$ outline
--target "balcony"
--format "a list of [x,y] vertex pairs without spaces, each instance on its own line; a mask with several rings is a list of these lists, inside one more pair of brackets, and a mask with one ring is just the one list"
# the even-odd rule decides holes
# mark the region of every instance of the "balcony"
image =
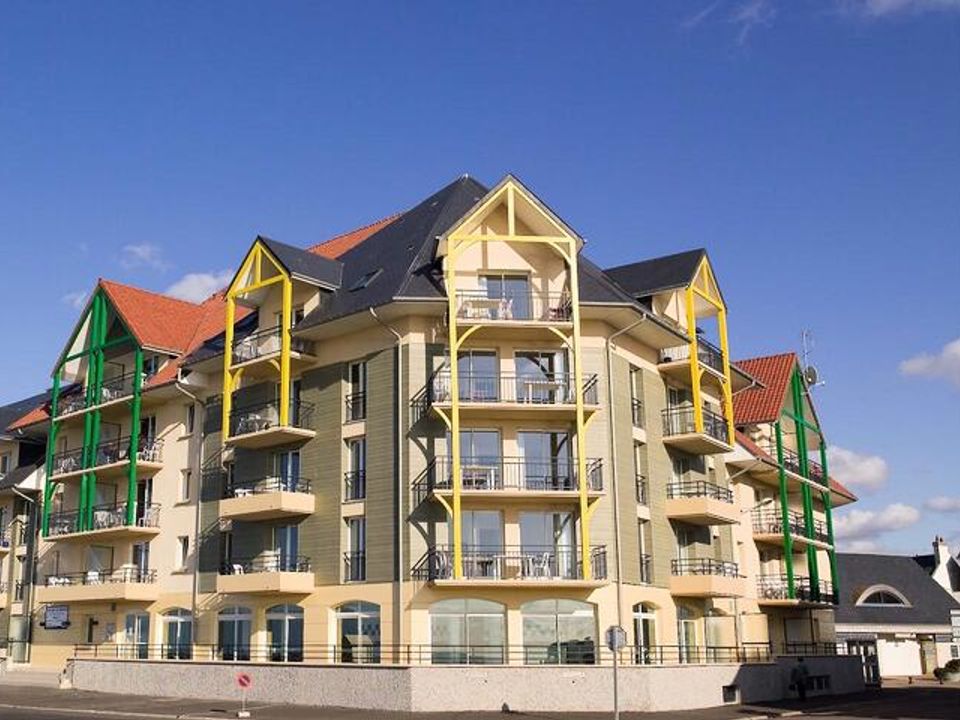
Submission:
[[366,404],[366,392],[354,392],[349,394],[345,398],[345,416],[346,422],[357,422],[365,420],[367,415]]
[[532,290],[512,292],[499,295],[491,295],[482,290],[463,290],[456,293],[456,318],[470,324],[495,325],[493,326],[566,325],[572,323],[572,305],[569,293],[562,292],[558,293],[537,292]]
[[217,592],[223,594],[308,594],[313,592],[315,586],[314,577],[309,558],[302,556],[283,556],[276,551],[253,558],[232,560],[222,566],[217,581]]
[[[488,418],[500,414],[513,418],[542,417],[549,415],[565,417],[570,416],[576,409],[575,379],[571,373],[556,372],[533,375],[505,373],[482,375],[467,372],[458,376],[460,415],[481,415]],[[451,376],[448,370],[440,370],[434,376],[427,389],[427,402],[434,407],[446,409],[452,406]],[[582,398],[586,410],[592,412],[598,408],[598,380],[595,374],[583,381]]]
[[343,554],[344,567],[343,582],[361,582],[366,580],[366,559],[364,551],[350,551]]
[[[282,337],[280,325],[260,330],[234,341],[231,358],[233,367],[244,367],[245,373],[255,376],[267,375],[273,377],[277,372],[270,361],[274,361],[281,355]],[[313,360],[315,355],[315,347],[313,342],[302,338],[290,336],[290,353],[291,365],[295,368]]]
[[[461,486],[463,497],[512,499],[523,500],[565,499],[574,500],[579,499],[578,464],[572,459],[538,461],[517,457],[489,458],[478,458],[466,457],[461,461]],[[453,493],[452,462],[447,458],[436,458],[418,489],[422,496],[449,496]],[[602,460],[598,459],[586,459],[587,494],[595,497],[603,494]]]
[[638,505],[649,506],[649,491],[647,479],[644,475],[636,474],[635,479],[636,497]]
[[805,576],[794,576],[794,598],[790,597],[788,575],[782,575],[759,575],[757,581],[757,593],[758,603],[762,605],[771,605],[790,606],[804,604],[835,604],[835,599],[831,583],[822,580],[818,585],[819,592],[815,593],[811,579]]
[[366,486],[365,471],[361,470],[353,470],[344,473],[344,494],[343,498],[344,502],[350,502],[364,500],[366,496]]
[[605,546],[592,546],[589,560],[592,576],[590,580],[584,579],[580,550],[574,547],[534,546],[507,546],[499,548],[483,548],[464,546],[462,553],[463,576],[460,580],[453,577],[453,548],[440,545],[428,551],[413,570],[414,579],[432,582],[438,585],[470,587],[486,586],[495,587],[597,587],[605,584],[607,576],[607,558]]
[[[83,467],[84,448],[77,448],[59,452],[53,455],[51,479],[62,481],[79,478],[85,473],[94,472],[100,480],[123,477],[127,474],[130,462],[130,437],[122,437],[101,442],[95,447],[93,465],[87,468]],[[136,474],[138,478],[151,476],[162,468],[163,440],[148,437],[140,439],[136,459]]]
[[299,477],[283,477],[269,476],[253,480],[228,483],[224,490],[224,495],[219,504],[219,515],[221,519],[234,519],[248,521],[272,520],[312,514],[315,510],[315,497],[312,493],[310,480]]
[[692,454],[712,454],[729,452],[733,449],[729,441],[728,424],[723,416],[705,407],[702,409],[703,425],[702,432],[696,429],[694,408],[689,405],[667,407],[662,413],[663,443]]
[[92,526],[87,529],[81,529],[81,515],[80,511],[58,512],[50,515],[47,541],[77,541],[122,540],[147,541],[159,533],[159,504],[134,505],[134,524],[127,524],[128,516],[128,503],[93,506],[92,512]]
[[731,489],[706,481],[681,481],[667,484],[667,498],[665,509],[668,518],[703,525],[732,524],[739,522],[740,512],[734,502],[734,496]]
[[[70,393],[58,398],[57,419],[65,419],[96,407],[102,409],[115,404],[118,404],[131,398],[134,390],[135,371],[103,380],[99,398],[94,397],[88,406],[87,401],[87,388],[78,388]],[[142,377],[142,382],[146,380],[148,376],[144,373]]]
[[[782,449],[784,470],[798,477],[804,477],[802,472],[800,455],[795,450],[784,445]],[[807,462],[808,480],[825,487],[824,473],[821,465],[813,460],[808,458]],[[776,462],[779,456],[776,440],[771,438],[762,443],[760,447]]]
[[742,597],[745,593],[745,580],[740,575],[737,563],[706,558],[693,558],[671,560],[671,576],[669,586],[672,595],[685,597]]
[[643,429],[645,425],[644,420],[644,407],[642,401],[637,398],[631,398],[631,419],[633,428]]
[[102,602],[150,602],[159,599],[160,590],[156,582],[156,570],[142,570],[133,565],[109,570],[93,570],[76,573],[59,573],[47,575],[35,590],[37,603]]
[[639,581],[643,584],[648,584],[652,583],[652,556],[648,554],[641,554],[639,558]]
[[[811,544],[826,548],[830,547],[828,530],[824,521],[814,518],[812,526],[812,533],[807,534],[805,518],[801,513],[794,511],[789,511],[787,521],[788,529],[794,547],[799,549]],[[780,545],[784,545],[784,522],[780,512],[775,510],[753,511],[752,522],[754,539],[758,542]]]
[[305,441],[314,437],[316,433],[312,428],[314,406],[310,403],[297,400],[291,403],[287,425],[280,425],[279,403],[274,401],[233,409],[230,414],[229,436],[224,442],[229,446],[248,448],[264,448]]

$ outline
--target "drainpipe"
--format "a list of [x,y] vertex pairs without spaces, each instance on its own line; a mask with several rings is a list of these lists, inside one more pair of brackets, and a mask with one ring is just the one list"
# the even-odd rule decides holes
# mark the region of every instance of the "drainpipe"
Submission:
[[620,514],[619,494],[617,472],[616,434],[615,414],[613,408],[613,368],[611,347],[613,340],[646,321],[647,317],[643,316],[638,320],[607,337],[605,342],[607,371],[608,407],[610,430],[611,482],[613,493],[615,537],[615,553],[617,573],[617,624],[623,627],[622,596],[623,589]]
[[395,337],[397,354],[396,406],[395,414],[396,430],[396,511],[397,583],[397,597],[395,601],[396,633],[398,652],[402,652],[404,637],[403,590],[404,586],[403,541],[404,524],[403,511],[404,490],[403,479],[403,434],[401,409],[403,405],[403,391],[402,334],[380,318],[375,309],[371,306],[369,312],[376,322]]
[[194,643],[199,625],[197,615],[199,603],[199,569],[201,506],[201,498],[203,482],[201,469],[202,461],[202,429],[205,425],[206,406],[197,396],[183,387],[179,379],[174,384],[175,389],[192,400],[200,412],[195,415],[195,421],[194,433],[196,429],[196,422],[200,421],[201,433],[201,441],[196,443],[196,452],[197,472],[195,514],[194,543],[195,561],[192,576],[192,600],[191,615],[193,622],[193,635],[191,639]]

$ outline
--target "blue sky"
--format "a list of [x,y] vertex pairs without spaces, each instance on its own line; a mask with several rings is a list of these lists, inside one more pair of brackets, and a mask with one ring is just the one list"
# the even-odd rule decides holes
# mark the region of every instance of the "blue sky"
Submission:
[[608,266],[702,245],[710,251],[731,309],[731,346],[738,357],[796,349],[804,327],[815,332],[814,360],[827,381],[816,398],[834,450],[834,468],[863,498],[840,522],[848,548],[923,551],[937,530],[960,543],[960,471],[949,453],[960,433],[960,341],[960,228],[960,0],[695,0],[657,3],[453,2],[257,3],[4,3],[0,11],[0,200],[7,349],[0,357],[0,401],[11,401],[45,386],[52,362],[97,276],[185,294],[214,289],[258,232],[304,246],[406,207],[466,171],[490,185],[506,172],[516,173],[587,238],[590,257]]

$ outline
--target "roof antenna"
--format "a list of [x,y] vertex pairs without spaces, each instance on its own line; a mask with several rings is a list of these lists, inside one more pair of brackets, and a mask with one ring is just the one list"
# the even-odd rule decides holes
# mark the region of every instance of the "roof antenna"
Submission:
[[809,391],[826,384],[826,380],[821,380],[819,370],[808,361],[815,345],[812,329],[804,329],[801,333],[802,352],[801,357],[801,370]]

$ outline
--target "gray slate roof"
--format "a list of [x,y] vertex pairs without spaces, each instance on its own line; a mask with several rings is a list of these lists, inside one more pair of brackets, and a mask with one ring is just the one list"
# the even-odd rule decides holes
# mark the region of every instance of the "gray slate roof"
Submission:
[[262,236],[258,236],[258,240],[262,241],[291,274],[330,288],[339,287],[343,268],[342,263],[272,239]]
[[22,465],[15,468],[0,478],[0,491],[7,490],[15,487],[28,478],[39,466],[39,464],[34,464],[30,465]]
[[11,424],[35,408],[48,402],[51,397],[51,391],[47,391],[0,407],[0,437],[7,437],[6,428]]
[[699,263],[706,253],[704,249],[701,248],[629,264],[608,268],[604,272],[630,294],[638,298],[688,285],[693,279]]
[[[835,617],[837,623],[870,624],[927,624],[950,625],[950,610],[960,609],[960,605],[911,557],[905,556],[850,553],[838,553],[836,557],[841,587],[839,601]],[[908,599],[912,607],[885,606],[881,607],[856,606],[856,601],[867,588],[879,584],[888,585],[897,590]]]

